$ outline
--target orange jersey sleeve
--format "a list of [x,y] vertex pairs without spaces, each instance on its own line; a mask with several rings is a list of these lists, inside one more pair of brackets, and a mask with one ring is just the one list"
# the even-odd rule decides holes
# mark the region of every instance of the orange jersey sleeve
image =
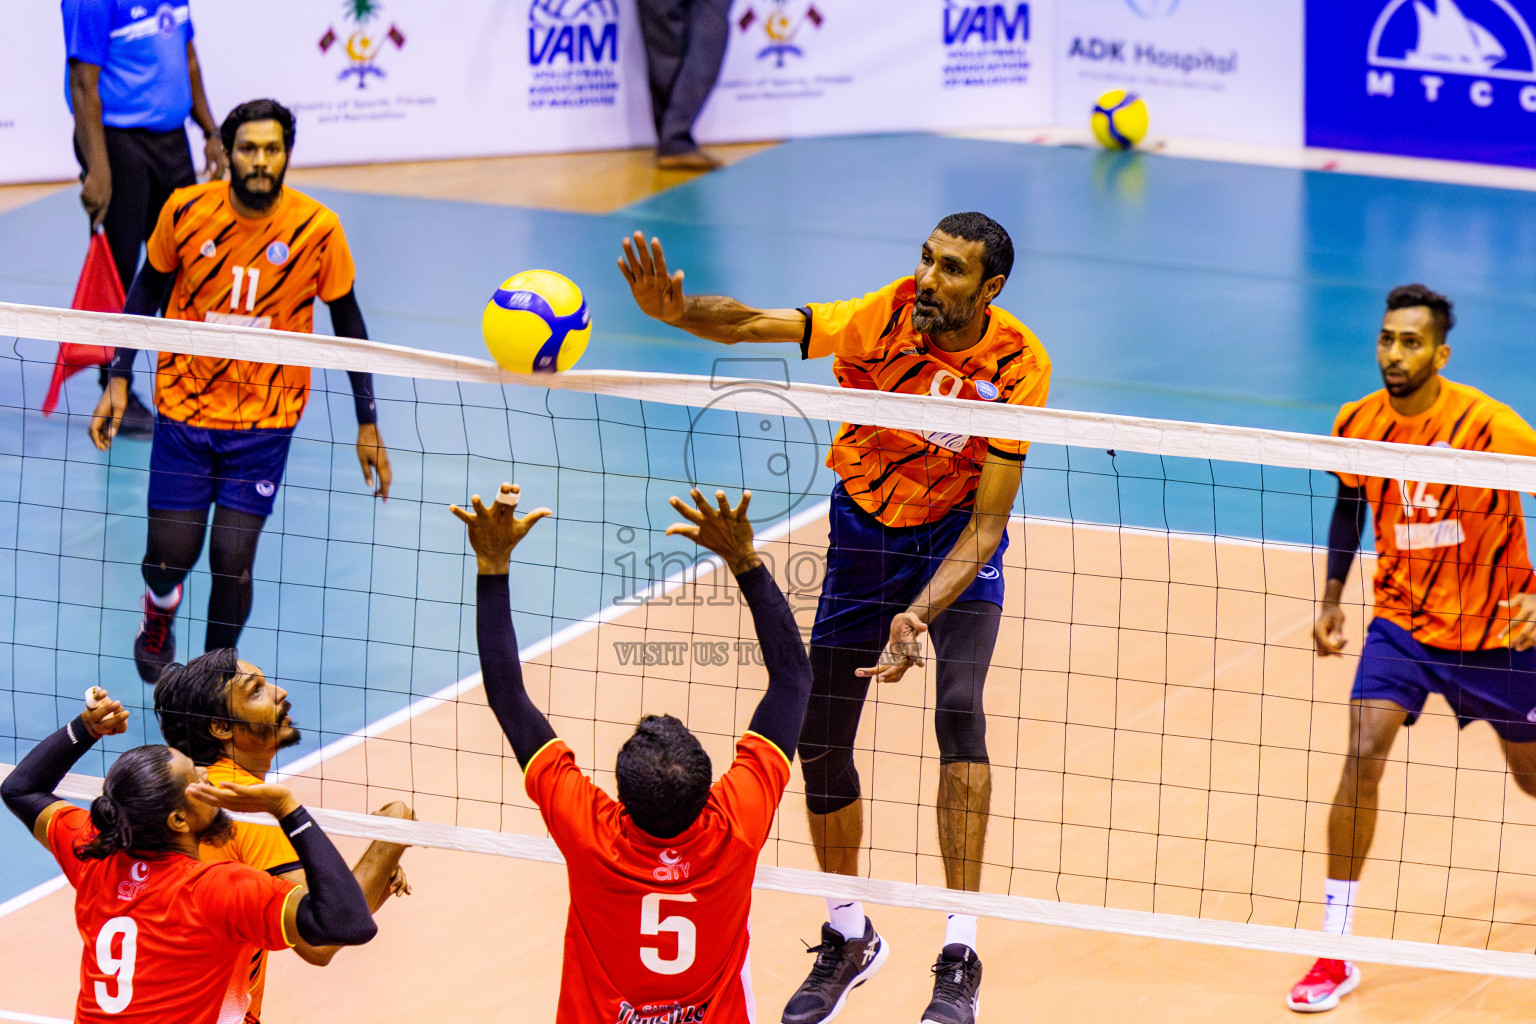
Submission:
[[596,823],[600,809],[613,803],[576,764],[574,753],[562,740],[554,739],[540,749],[529,763],[524,776],[525,790],[539,809],[551,836],[562,852],[579,845],[588,845],[597,834]]
[[211,865],[196,876],[190,895],[198,901],[199,908],[211,926],[222,928],[230,940],[265,950],[283,950],[293,946],[283,927],[288,902],[302,898],[303,893],[300,887],[244,865],[222,863]]
[[[1374,585],[1375,614],[1407,630],[1426,646],[1449,650],[1479,650],[1500,646],[1508,614],[1503,605],[1515,594],[1532,591],[1533,582],[1520,496],[1509,491],[1340,474],[1344,485],[1361,488],[1372,511],[1377,558]],[[1336,436],[1536,456],[1536,432],[1512,410],[1476,390],[1442,378],[1442,393],[1428,412],[1410,418],[1396,414],[1384,390],[1343,407],[1333,428]]]
[[809,318],[809,332],[802,350],[803,358],[818,358],[829,356],[856,357],[869,351],[870,343],[880,338],[882,329],[901,307],[902,299],[897,295],[905,283],[910,291],[910,279],[902,279],[856,299],[807,304],[804,309]]
[[[1034,333],[1006,311],[991,305],[981,340],[964,351],[951,352],[936,348],[911,324],[916,285],[909,276],[859,299],[804,306],[809,322],[803,352],[808,357],[832,354],[835,375],[842,387],[952,399],[1039,406],[1048,400],[1052,362]],[[845,422],[836,434],[826,464],[838,473],[850,497],[885,526],[904,527],[932,522],[955,510],[971,507],[979,471],[989,452],[1021,460],[1030,446],[1024,441],[975,437],[941,430],[920,432]]]
[[[236,821],[234,835],[228,842],[215,846],[205,844],[200,849],[200,859],[205,862],[229,861],[244,864],[258,870],[280,875],[293,870],[301,870],[301,864],[296,851],[279,826]],[[238,766],[231,759],[223,758],[206,768],[207,782],[215,786],[227,781],[245,785],[258,784],[261,780]]]
[[713,788],[711,799],[717,803],[739,835],[755,850],[760,849],[768,839],[774,817],[790,777],[790,759],[770,741],[756,733],[748,732],[737,742],[735,759]]
[[75,853],[75,847],[91,839],[96,831],[90,820],[88,812],[82,808],[72,806],[56,811],[49,822],[47,833],[48,847],[71,886],[78,886],[83,862]]

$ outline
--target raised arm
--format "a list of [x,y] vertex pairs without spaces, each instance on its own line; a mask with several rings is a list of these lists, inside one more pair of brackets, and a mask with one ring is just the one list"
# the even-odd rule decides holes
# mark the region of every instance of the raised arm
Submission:
[[490,508],[483,504],[479,495],[471,497],[472,513],[454,504],[450,510],[467,525],[469,541],[476,553],[479,574],[477,582],[477,639],[487,700],[522,767],[526,769],[535,754],[557,736],[552,727],[526,694],[511,611],[509,587],[510,553],[538,520],[552,513],[548,508],[539,508],[519,519],[515,512],[520,488],[504,482]]
[[227,155],[224,149],[218,123],[214,117],[204,88],[200,65],[193,42],[189,38],[186,48],[187,59],[192,98],[192,117],[204,134],[205,174],[209,180],[221,180],[227,169]]
[[800,633],[786,599],[754,548],[752,527],[746,513],[752,495],[745,491],[737,508],[730,508],[723,491],[716,491],[716,505],[712,506],[697,489],[691,490],[692,505],[674,496],[670,503],[688,522],[670,526],[666,534],[685,536],[720,556],[735,576],[750,609],[769,678],[767,690],[754,713],[749,729],[769,740],[792,761],[811,689],[811,668]]
[[859,675],[872,676],[881,682],[894,682],[902,678],[908,668],[923,665],[917,639],[934,619],[963,593],[996,551],[1006,530],[1021,480],[1023,461],[989,452],[978,477],[971,518],[942,563],[909,608],[898,614],[892,622],[887,658],[878,666],[857,670]]
[[1341,479],[1330,527],[1325,587],[1314,628],[1314,640],[1317,653],[1321,656],[1338,655],[1347,643],[1343,632],[1344,614],[1340,603],[1345,582],[1360,546],[1367,508],[1363,487],[1346,485]]
[[97,688],[98,702],[93,706],[89,706],[71,722],[40,742],[11,772],[0,784],[0,799],[39,841],[47,845],[47,830],[53,814],[70,804],[55,795],[54,790],[70,769],[101,736],[119,734],[126,731],[129,714],[118,701],[107,699],[105,693]]
[[298,902],[289,904],[291,919],[284,922],[288,937],[316,947],[364,945],[378,933],[366,897],[347,865],[326,834],[287,788],[274,782],[246,786],[227,781],[218,786],[195,782],[187,791],[190,796],[228,811],[272,814],[298,855],[307,879],[307,892]]
[[751,307],[727,296],[685,296],[682,287],[684,273],[680,269],[669,273],[661,242],[655,237],[647,244],[642,233],[638,231],[621,242],[625,254],[618,260],[618,266],[629,285],[637,305],[649,316],[710,341],[726,344],[745,342],[785,342],[799,344],[806,335],[807,323],[805,314],[797,309],[763,309]]

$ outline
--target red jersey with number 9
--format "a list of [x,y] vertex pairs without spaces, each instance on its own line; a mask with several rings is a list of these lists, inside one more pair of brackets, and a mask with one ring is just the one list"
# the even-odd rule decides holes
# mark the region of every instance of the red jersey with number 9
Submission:
[[560,740],[551,741],[529,762],[524,784],[567,862],[570,895],[557,1023],[570,1024],[747,1024],[756,1016],[750,977],[748,922],[757,859],[790,775],[790,760],[770,741],[750,731],[738,742],[734,762],[712,788],[704,811],[689,829],[669,839],[654,838],[636,827],[622,805],[601,791],[577,766],[572,751]]
[[302,895],[300,888],[238,863],[204,863],[178,853],[139,858],[121,852],[102,860],[84,860],[75,855],[75,847],[96,835],[86,810],[72,807],[56,812],[48,825],[47,844],[75,891],[76,924],[85,943],[75,1021],[79,1024],[236,1024],[243,1019],[249,1000],[246,980],[252,947],[276,950],[289,948],[283,925],[287,902]]

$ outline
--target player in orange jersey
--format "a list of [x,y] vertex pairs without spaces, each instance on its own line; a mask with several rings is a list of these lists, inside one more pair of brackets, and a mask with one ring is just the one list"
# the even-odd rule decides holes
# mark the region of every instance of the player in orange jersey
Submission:
[[[159,355],[155,395],[157,420],[150,461],[148,535],[142,570],[147,585],[142,622],[134,643],[135,665],[147,683],[175,658],[174,622],[183,580],[199,557],[214,506],[209,556],[211,579],[205,651],[235,646],[251,609],[253,564],[260,531],[274,506],[294,430],[309,397],[310,368],[166,352]],[[282,185],[295,134],[293,115],[272,100],[256,100],[235,108],[220,128],[231,162],[231,178],[180,189],[166,203],[147,245],[147,258],[129,292],[124,312],[151,316],[163,307],[167,318],[311,332],[315,298],[327,303],[337,335],[366,339],[366,328],[353,290],[354,264],[337,216],[312,198]],[[359,425],[357,449],[365,481],[387,498],[391,479],[388,457],[378,433],[371,375],[353,372],[351,379]],[[89,432],[102,451],[110,446],[126,406],[134,349],[119,348]]]
[[[1374,834],[1381,777],[1399,729],[1414,723],[1432,691],[1445,697],[1463,727],[1473,720],[1487,721],[1500,738],[1511,773],[1524,792],[1536,794],[1536,592],[1518,494],[1488,489],[1341,474],[1330,533],[1327,578],[1313,635],[1319,657],[1338,656],[1345,646],[1342,591],[1359,544],[1367,507],[1374,521],[1377,558],[1373,610],[1351,695],[1349,748],[1329,819],[1324,931],[1349,934],[1358,882]],[[1452,352],[1446,338],[1455,321],[1450,301],[1421,285],[1407,285],[1391,292],[1377,342],[1377,358],[1385,388],[1340,409],[1333,431],[1336,436],[1536,456],[1536,432],[1507,406],[1440,375]],[[1321,958],[1287,996],[1287,1006],[1302,1013],[1330,1010],[1359,983],[1360,971],[1348,961]]]
[[756,1019],[750,976],[748,920],[757,859],[784,791],[810,688],[810,667],[790,607],[754,548],[746,494],[734,509],[718,491],[716,508],[694,489],[692,507],[674,497],[671,503],[687,521],[667,529],[717,553],[734,574],[752,614],[768,675],[767,689],[726,773],[713,785],[710,759],[694,735],[673,716],[646,715],[617,755],[618,802],[595,786],[525,692],[512,620],[508,576],[511,551],[548,509],[516,518],[517,488],[505,483],[489,509],[474,495],[471,512],[452,506],[466,524],[478,567],[478,642],[487,699],[523,768],[525,786],[567,862],[570,896],[557,1024],[746,1024]]
[[[164,669],[154,689],[154,709],[167,744],[189,757],[213,786],[226,781],[249,786],[264,782],[278,751],[296,745],[302,738],[291,717],[287,692],[268,679],[258,667],[240,660],[234,648],[208,652],[184,665],[174,664]],[[278,827],[238,820],[228,842],[203,847],[201,857],[204,862],[226,860],[244,864],[295,884],[304,884],[304,873],[294,849]],[[399,861],[406,847],[375,840],[351,869],[375,914],[391,893],[408,894],[410,889]],[[267,950],[253,947],[245,975],[250,1002],[245,1018],[246,1024],[259,1024],[267,973]],[[315,947],[301,940],[294,947],[299,956],[312,965],[327,966],[340,946]],[[389,817],[414,818],[408,805],[394,800],[375,813]]]
[[[1027,443],[844,423],[826,461],[839,477],[832,494],[827,569],[811,639],[814,687],[800,746],[811,832],[822,870],[857,875],[864,819],[852,749],[870,678],[893,683],[912,665],[921,665],[920,635],[931,628],[936,656],[936,729],[941,765],[936,807],[946,883],[951,889],[978,890],[991,793],[982,692],[999,628],[1003,591],[1001,561]],[[914,274],[858,299],[786,309],[757,309],[723,296],[684,296],[682,270],[669,274],[660,242],[636,233],[618,264],[643,312],[713,342],[798,342],[803,358],[833,356],[837,381],[846,388],[1039,406],[1047,399],[1052,364],[1036,336],[1012,315],[993,305],[1013,265],[1013,245],[1003,227],[977,212],[946,216],[923,244]],[[811,973],[784,1010],[784,1024],[822,1024],[839,1014],[849,993],[882,967],[888,949],[857,901],[827,899],[829,916]],[[981,977],[974,915],[951,914],[935,969],[933,996],[921,1019],[930,1024],[972,1024]]]
[[[128,711],[102,693],[102,700],[34,748],[0,786],[4,803],[53,854],[76,893],[75,920],[84,944],[75,1020],[81,1024],[238,1024],[245,1012],[250,948],[283,949],[301,940],[315,945],[366,943],[376,932],[363,895],[335,848],[287,788],[274,784],[209,786],[188,757],[165,746],[142,746],[120,754],[105,777],[102,793],[87,812],[58,798],[52,791],[97,738],[126,731]],[[271,813],[291,841],[308,877],[309,890],[240,864],[199,862],[199,846],[226,840],[233,824],[224,810]]]

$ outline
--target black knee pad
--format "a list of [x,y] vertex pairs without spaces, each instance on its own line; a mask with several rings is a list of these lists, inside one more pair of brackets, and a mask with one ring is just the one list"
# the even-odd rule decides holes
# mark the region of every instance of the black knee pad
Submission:
[[854,763],[851,748],[837,748],[817,747],[810,751],[803,744],[800,749],[803,775],[806,786],[806,805],[811,813],[822,815],[834,813],[856,802],[860,796],[860,779]]

